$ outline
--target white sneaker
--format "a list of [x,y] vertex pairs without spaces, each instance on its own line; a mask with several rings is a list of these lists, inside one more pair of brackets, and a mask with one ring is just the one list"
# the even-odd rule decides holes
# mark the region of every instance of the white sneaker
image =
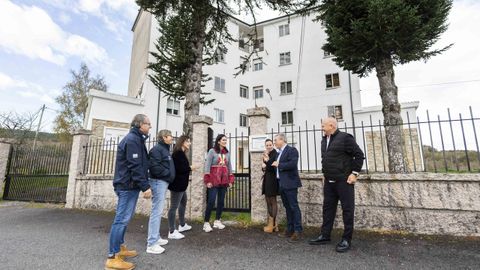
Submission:
[[160,238],[156,243],[157,244],[161,246],[168,244],[168,240]]
[[192,227],[186,223],[185,224],[184,226],[179,225],[178,231],[181,232],[187,231],[192,229]]
[[186,237],[177,230],[173,230],[175,231],[172,233],[169,232],[168,237],[170,239],[174,239],[178,240],[179,239],[184,239],[182,238]]
[[220,222],[222,221],[218,220],[215,220],[214,223],[213,228],[222,229],[226,228],[225,227],[225,225]]
[[157,243],[151,246],[147,246],[146,253],[155,254],[160,254],[164,252],[166,250],[158,244]]
[[209,222],[205,222],[203,226],[203,230],[208,233],[209,232],[211,232],[213,230]]

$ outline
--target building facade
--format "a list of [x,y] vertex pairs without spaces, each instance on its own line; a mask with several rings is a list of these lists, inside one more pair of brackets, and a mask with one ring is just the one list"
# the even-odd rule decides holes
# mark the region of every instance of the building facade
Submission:
[[[271,114],[267,128],[273,133],[279,130],[292,130],[297,127],[321,127],[321,119],[330,116],[336,116],[340,126],[350,127],[360,124],[355,121],[357,112],[359,118],[364,118],[366,110],[362,109],[359,78],[335,64],[332,56],[321,49],[327,37],[320,22],[314,22],[312,16],[289,15],[265,21],[252,25],[233,17],[228,21],[228,31],[239,41],[226,44],[226,53],[218,55],[218,63],[204,66],[203,73],[211,77],[202,90],[210,93],[215,102],[200,107],[200,114],[212,117],[214,121],[212,128],[215,134],[220,133],[248,135],[247,109],[257,106],[267,107]],[[126,133],[128,129],[121,129],[133,116],[134,112],[148,115],[152,123],[152,134],[161,129],[169,129],[180,134],[183,126],[183,101],[171,100],[160,93],[149,79],[150,70],[146,68],[149,63],[155,61],[150,52],[155,51],[155,44],[159,36],[156,19],[153,15],[141,9],[132,28],[133,34],[133,42],[128,90],[128,97],[120,97],[111,94],[92,91],[84,128],[94,130],[97,135],[103,134],[107,139]],[[241,168],[248,165],[244,138],[237,139],[236,160]],[[382,117],[380,108],[367,109],[377,123]],[[415,112],[418,105],[406,108],[412,117],[416,117]],[[235,75],[241,65],[246,65],[246,70],[243,74]],[[289,139],[294,142],[298,140],[292,131]],[[114,123],[114,128],[101,125],[107,122]],[[253,57],[248,61],[244,60],[253,51]],[[256,30],[256,38],[248,37]],[[126,118],[126,112],[133,114]]]

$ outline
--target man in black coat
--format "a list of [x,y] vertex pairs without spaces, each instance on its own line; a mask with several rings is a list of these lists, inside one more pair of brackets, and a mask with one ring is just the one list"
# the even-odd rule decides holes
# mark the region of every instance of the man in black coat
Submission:
[[341,240],[336,247],[336,252],[345,252],[350,249],[353,232],[354,222],[354,185],[363,165],[364,155],[353,136],[337,129],[337,122],[335,118],[329,117],[322,122],[322,127],[324,134],[321,145],[322,167],[322,171],[324,175],[324,191],[323,214],[323,222],[320,236],[309,241],[310,244],[315,245],[324,244],[330,242],[330,237],[333,226],[339,199],[341,203],[344,227],[344,232]]
[[150,198],[152,194],[148,180],[148,155],[145,145],[145,141],[148,137],[151,126],[150,120],[146,115],[137,114],[132,121],[130,132],[122,139],[118,145],[113,182],[114,190],[118,198],[115,216],[110,232],[109,249],[108,258],[105,264],[105,268],[112,269],[133,269],[133,263],[124,261],[124,258],[137,256],[137,252],[133,250],[128,250],[124,243],[124,237],[129,221],[133,217],[140,190],[144,193],[144,198]]

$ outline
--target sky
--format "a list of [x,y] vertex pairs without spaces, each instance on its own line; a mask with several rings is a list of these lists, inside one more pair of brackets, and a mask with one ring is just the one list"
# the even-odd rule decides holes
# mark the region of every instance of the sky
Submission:
[[[0,0],[0,81],[0,112],[37,112],[43,104],[47,105],[41,130],[49,132],[58,109],[55,99],[61,92],[64,85],[71,79],[70,70],[78,70],[81,62],[86,62],[93,74],[103,75],[109,87],[108,92],[126,95],[127,91],[132,41],[131,29],[137,13],[138,7],[133,0]],[[399,98],[401,102],[420,101],[420,106],[417,113],[422,120],[427,109],[434,115],[439,114],[445,117],[448,106],[455,115],[468,113],[468,106],[472,106],[475,115],[480,117],[480,30],[480,0],[455,0],[449,18],[449,27],[434,48],[440,48],[453,42],[453,47],[441,55],[433,57],[427,63],[420,61],[395,67],[396,82],[399,88]],[[360,80],[363,106],[381,105],[377,77],[373,74]],[[257,11],[257,20],[265,20],[277,16],[276,12],[268,10]]]

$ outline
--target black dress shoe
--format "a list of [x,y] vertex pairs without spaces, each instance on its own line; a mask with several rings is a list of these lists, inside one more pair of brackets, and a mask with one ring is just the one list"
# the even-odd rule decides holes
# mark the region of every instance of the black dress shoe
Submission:
[[343,239],[337,244],[336,249],[336,251],[341,253],[346,252],[350,249],[351,245],[351,244],[348,240],[344,239]]
[[309,240],[308,243],[311,245],[321,245],[329,243],[331,241],[330,237],[325,237],[324,235],[320,235],[319,237]]

